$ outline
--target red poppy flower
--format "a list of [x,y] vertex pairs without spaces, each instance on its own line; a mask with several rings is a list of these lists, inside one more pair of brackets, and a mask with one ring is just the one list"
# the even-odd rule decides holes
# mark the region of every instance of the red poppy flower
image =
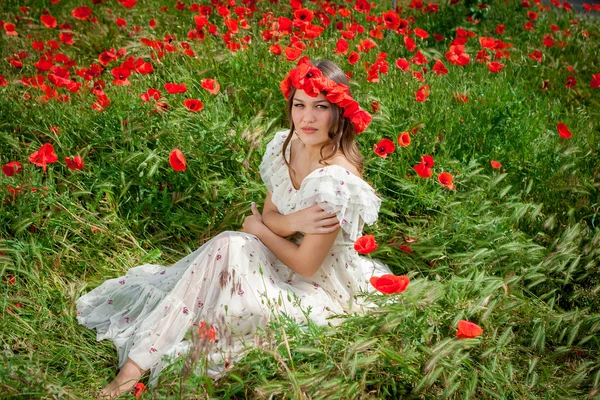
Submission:
[[435,40],[437,41],[435,42],[439,42],[443,40],[444,40],[444,36],[440,34],[434,33],[433,35]]
[[111,62],[117,59],[117,55],[113,53],[115,52],[113,51],[105,51],[99,55],[98,58],[99,62],[104,66],[106,66]]
[[154,100],[158,100],[161,96],[161,92],[153,88],[149,88],[146,93],[144,93],[139,97],[145,102],[149,102],[152,97]]
[[348,43],[344,38],[340,38],[337,42],[336,44],[336,48],[335,52],[338,54],[343,55],[347,54],[349,47]]
[[410,145],[411,139],[410,134],[407,132],[402,132],[398,137],[398,142],[401,147],[407,147]]
[[287,60],[290,61],[294,61],[299,58],[302,53],[302,49],[299,49],[295,47],[287,46],[286,46],[284,50],[285,55]]
[[438,180],[440,184],[446,187],[451,190],[455,189],[456,188],[453,184],[453,177],[450,173],[446,172],[443,172],[438,175]]
[[174,170],[179,172],[181,171],[185,171],[186,169],[186,161],[185,157],[182,152],[178,149],[174,149],[170,154],[169,161],[171,166]]
[[375,101],[374,100],[371,104],[372,111],[375,113],[379,112],[380,110],[380,106],[379,102]]
[[21,171],[22,167],[21,163],[17,161],[12,161],[2,166],[2,170],[5,174],[6,175],[10,177],[17,173]]
[[445,66],[441,60],[436,60],[436,61],[432,69],[432,71],[436,73],[439,76],[448,74],[448,70]]
[[137,382],[133,390],[134,397],[139,397],[142,395],[143,391],[147,390],[144,383],[140,382]]
[[561,138],[563,138],[567,139],[572,137],[572,134],[565,123],[561,122],[560,121],[557,125],[557,129],[559,134]]
[[502,35],[503,34],[505,30],[505,26],[502,24],[498,24],[495,30],[495,31],[498,35]]
[[193,112],[197,112],[201,111],[204,107],[203,103],[199,100],[195,99],[185,99],[183,103],[186,108],[190,111]]
[[56,28],[57,24],[56,18],[50,15],[42,15],[40,18],[41,21],[46,27],[51,29]]
[[421,178],[428,178],[432,176],[432,170],[431,168],[427,168],[423,163],[421,163],[414,166],[413,167],[413,168]]
[[386,29],[395,30],[400,26],[400,18],[398,14],[394,11],[389,10],[391,11],[387,11],[382,14],[384,24],[386,28]]
[[424,39],[428,38],[429,36],[428,32],[425,31],[425,30],[418,28],[414,28],[414,32],[417,37]]
[[397,68],[403,71],[408,71],[410,67],[410,63],[405,58],[401,58],[396,60],[395,64]]
[[467,94],[463,94],[455,92],[453,94],[457,101],[464,103],[468,102],[469,95]]
[[4,25],[3,26],[6,33],[6,34],[14,36],[18,35],[17,31],[16,33],[15,25],[12,23],[4,23]]
[[406,276],[398,276],[391,274],[385,274],[380,277],[374,276],[370,278],[370,282],[373,287],[377,290],[385,294],[389,294],[400,293],[405,291],[411,280]]
[[138,0],[118,0],[118,2],[122,5],[127,8],[130,8],[134,7],[137,1]]
[[200,321],[198,329],[198,332],[201,339],[207,339],[210,341],[215,341],[216,339],[216,331],[213,324],[210,328],[207,328],[206,323],[205,321]]
[[502,167],[501,163],[497,161],[491,160],[490,163],[492,168],[496,169],[500,169]]
[[5,77],[1,74],[0,75],[0,87],[5,86],[9,85],[8,84],[8,82],[7,82]]
[[490,71],[490,72],[497,73],[501,71],[504,67],[504,65],[500,63],[493,61],[495,62],[488,62],[487,65]]
[[451,45],[449,51],[445,55],[446,59],[451,63],[456,65],[463,66],[467,65],[470,61],[470,56],[466,53],[464,53],[464,45],[460,45],[456,44],[457,45]]
[[406,49],[410,52],[412,52],[416,50],[416,45],[415,40],[411,38],[406,36],[404,38],[404,42]]
[[394,152],[395,150],[395,145],[390,139],[384,138],[380,140],[378,144],[374,145],[374,147],[373,148],[376,154],[383,158],[387,158],[387,155]]
[[294,19],[301,22],[308,23],[312,22],[314,18],[314,14],[311,10],[302,8],[294,11]]
[[7,284],[11,286],[15,284],[16,280],[16,279],[14,275],[10,275],[6,281]]
[[282,52],[281,46],[278,44],[273,44],[270,48],[270,52],[274,54],[275,55],[280,55]]
[[202,79],[201,84],[201,86],[205,89],[210,93],[214,95],[218,93],[220,89],[220,85],[214,79],[210,79],[209,78],[205,79]]
[[354,245],[354,249],[360,254],[366,254],[370,253],[375,250],[378,246],[373,235],[363,235],[355,241]]
[[429,93],[429,85],[424,85],[419,88],[417,92],[415,92],[415,97],[417,102],[424,102],[427,100]]
[[421,157],[421,163],[425,165],[425,167],[430,168],[432,168],[434,165],[434,161],[433,157],[429,155],[426,155]]
[[73,17],[81,20],[85,20],[89,18],[92,13],[92,9],[88,7],[81,7],[74,9],[71,13]]
[[68,168],[72,170],[80,170],[83,168],[84,164],[82,157],[78,155],[78,156],[65,157],[64,160],[66,163]]
[[165,83],[164,86],[165,90],[170,94],[185,93],[187,90],[185,83],[180,84],[170,83]]
[[115,85],[122,86],[130,85],[130,80],[129,82],[128,78],[131,74],[131,73],[130,69],[124,66],[119,66],[112,69],[111,72],[114,78],[113,82]]
[[127,23],[125,19],[118,17],[115,21],[116,25],[120,27],[127,26]]
[[414,57],[412,57],[410,61],[415,64],[418,65],[427,64],[428,62],[428,61],[424,55],[418,50]]
[[348,57],[348,62],[352,65],[356,64],[356,62],[358,62],[360,58],[359,54],[356,52],[351,52]]
[[598,74],[596,74],[592,75],[592,80],[590,83],[590,88],[596,88],[600,87],[600,73]]
[[36,151],[29,156],[29,161],[35,165],[43,167],[44,173],[46,170],[47,164],[53,163],[58,161],[58,156],[54,153],[54,149],[51,143],[47,143],[42,145],[40,149]]
[[565,86],[567,88],[573,88],[576,84],[576,78],[573,76],[569,76],[566,81]]
[[539,50],[536,49],[533,53],[529,54],[528,53],[528,57],[536,61],[541,63],[543,58],[543,53]]
[[538,16],[537,12],[529,11],[527,13],[527,17],[532,21],[533,21],[537,20]]
[[457,338],[474,338],[481,335],[484,331],[477,325],[469,321],[463,320],[458,321],[458,329],[456,335]]

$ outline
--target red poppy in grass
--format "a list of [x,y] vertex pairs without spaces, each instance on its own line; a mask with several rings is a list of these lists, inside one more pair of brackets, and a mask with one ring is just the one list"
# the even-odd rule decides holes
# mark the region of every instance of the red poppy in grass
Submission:
[[427,100],[429,93],[429,85],[424,85],[419,88],[417,92],[415,92],[415,97],[417,102],[424,102]]
[[421,157],[421,163],[427,168],[432,168],[434,165],[434,161],[433,157],[429,155],[426,155]]
[[404,38],[404,42],[406,49],[410,52],[412,52],[416,50],[416,45],[415,40],[411,38],[406,36]]
[[422,39],[425,39],[429,37],[429,36],[428,32],[422,29],[418,28],[414,28],[414,30],[413,30],[416,36]]
[[125,19],[118,17],[115,21],[116,25],[120,27],[127,26],[127,23]]
[[448,74],[448,70],[445,66],[441,60],[436,60],[436,61],[432,69],[432,71],[436,73],[439,76]]
[[533,53],[529,54],[528,55],[529,59],[530,57],[531,59],[541,63],[543,58],[543,53],[539,50],[536,49]]
[[446,59],[451,63],[456,65],[463,66],[467,65],[470,61],[470,56],[466,53],[464,53],[464,45],[451,45],[449,51],[445,55]]
[[410,145],[411,139],[410,134],[407,132],[402,132],[398,137],[398,144],[402,147],[407,147]]
[[590,88],[596,88],[600,87],[600,73],[598,74],[596,74],[592,75],[592,80],[590,83]]
[[348,43],[344,38],[340,38],[337,42],[336,44],[336,48],[335,52],[338,54],[343,55],[347,54],[349,47]]
[[140,382],[137,382],[133,390],[134,397],[139,397],[142,395],[143,391],[147,390],[144,383]]
[[474,338],[480,336],[484,331],[476,324],[469,321],[463,320],[458,321],[458,329],[456,335],[457,338]]
[[576,78],[573,76],[569,76],[566,81],[565,86],[567,88],[572,88],[576,86]]
[[294,11],[294,19],[301,22],[308,23],[312,22],[314,18],[314,14],[311,10],[302,8]]
[[270,48],[270,52],[274,54],[275,55],[281,55],[282,51],[281,46],[278,44],[273,44]]
[[50,15],[42,15],[40,18],[41,21],[46,27],[51,29],[56,28],[57,24],[56,18]]
[[61,32],[60,34],[59,32],[59,38],[60,42],[64,43],[68,45],[72,45],[74,42],[73,35],[69,33],[65,32]]
[[404,245],[400,245],[399,248],[400,249],[408,253],[412,253],[413,251],[411,247]]
[[463,94],[455,92],[454,91],[453,95],[456,100],[460,102],[464,103],[468,102],[469,95],[467,94]]
[[435,42],[439,42],[443,40],[444,40],[444,36],[440,34],[434,33],[433,35],[435,40],[437,41]]
[[8,84],[8,83],[5,77],[1,74],[0,75],[0,87],[5,86],[9,85]]
[[6,281],[7,284],[11,286],[15,284],[16,280],[15,276],[11,275],[10,275]]
[[183,103],[186,108],[190,111],[193,112],[197,112],[201,111],[204,107],[203,103],[199,100],[195,99],[185,99]]
[[210,341],[215,341],[216,339],[216,331],[213,325],[209,328],[208,328],[205,321],[200,321],[198,328],[198,332],[201,339],[207,339]]
[[2,170],[4,174],[10,177],[17,173],[21,171],[22,167],[21,163],[16,161],[12,161],[2,166]]
[[501,163],[497,161],[491,160],[490,163],[492,168],[496,169],[500,169],[502,167]]
[[130,80],[129,82],[128,78],[131,74],[131,70],[130,69],[123,66],[119,66],[112,69],[111,72],[114,78],[113,82],[115,85],[122,86],[130,85]]
[[29,156],[29,161],[35,165],[43,167],[45,173],[48,164],[53,163],[58,161],[58,156],[54,153],[54,149],[51,143],[47,143],[42,145],[40,149],[36,151]]
[[84,20],[88,19],[92,13],[92,9],[88,7],[79,7],[77,8],[72,10],[71,13],[73,17],[77,19]]
[[441,172],[443,173],[438,174],[438,182],[442,185],[446,187],[451,190],[453,190],[456,188],[453,184],[453,177],[450,173],[446,172]]
[[395,145],[390,139],[384,138],[380,140],[378,144],[374,145],[373,149],[376,154],[385,159],[385,157],[386,159],[388,154],[393,153],[395,150]]
[[559,134],[561,138],[563,138],[567,139],[572,137],[572,134],[565,123],[561,122],[560,121],[557,125],[557,129]]
[[385,274],[380,277],[374,276],[370,278],[370,282],[373,287],[377,290],[385,294],[389,294],[400,293],[406,290],[411,280],[406,276],[398,276],[391,274]]
[[375,101],[374,100],[371,104],[372,110],[375,114],[376,113],[380,111],[380,106],[379,102]]
[[351,52],[348,57],[348,62],[352,65],[356,64],[359,61],[360,57],[358,53],[356,52]]
[[427,168],[423,163],[421,163],[414,166],[413,167],[413,168],[421,178],[428,178],[432,176],[432,170],[431,168]]
[[127,8],[131,8],[135,6],[137,1],[138,0],[118,0],[118,2],[122,5]]
[[215,95],[219,92],[220,88],[220,84],[213,79],[207,78],[206,79],[202,79],[201,84],[202,87],[210,93],[214,95]]
[[152,97],[154,100],[158,100],[161,96],[161,92],[153,88],[149,88],[146,93],[144,93],[139,97],[145,102],[149,102]]
[[100,63],[104,66],[106,66],[111,62],[117,59],[117,55],[115,54],[113,50],[109,51],[105,51],[98,56],[98,59]]
[[172,94],[185,93],[187,90],[185,83],[179,84],[171,83],[167,83],[163,85],[165,89],[169,94]]
[[182,152],[178,149],[174,149],[170,154],[169,161],[171,166],[174,170],[179,172],[181,171],[185,171],[186,169],[186,161],[185,157]]
[[84,163],[81,156],[77,155],[78,156],[65,157],[64,160],[66,163],[68,168],[72,170],[80,170],[84,167]]
[[505,29],[505,25],[502,24],[498,24],[495,30],[495,31],[498,35],[502,35],[504,33]]
[[415,64],[418,65],[427,64],[428,62],[428,61],[424,55],[418,50],[414,57],[412,57],[410,61]]
[[389,10],[391,11],[387,11],[382,14],[384,24],[386,28],[386,29],[397,30],[400,25],[400,18],[398,14],[394,11]]
[[527,13],[527,17],[532,21],[533,21],[537,20],[538,16],[537,12],[529,11]]
[[395,64],[397,68],[403,71],[408,71],[410,67],[410,63],[404,58],[400,58],[396,60]]
[[302,50],[295,47],[290,46],[286,46],[284,50],[285,56],[288,61],[294,61],[299,58],[302,53]]
[[490,71],[490,72],[497,73],[501,71],[504,67],[504,65],[500,63],[493,61],[495,62],[488,62],[487,65]]
[[354,245],[354,249],[360,254],[366,254],[370,253],[375,250],[378,246],[373,235],[363,235],[355,241]]
[[3,26],[5,31],[7,35],[15,36],[19,34],[16,32],[15,25],[12,23],[5,23]]
[[543,38],[543,43],[545,47],[552,47],[555,45],[553,37],[550,35],[544,35]]

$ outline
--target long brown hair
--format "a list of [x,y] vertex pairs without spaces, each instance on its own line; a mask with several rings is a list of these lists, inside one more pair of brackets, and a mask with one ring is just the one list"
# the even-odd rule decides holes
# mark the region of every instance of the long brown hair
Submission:
[[[333,158],[340,150],[344,157],[353,165],[354,165],[362,176],[364,165],[364,159],[358,148],[355,138],[354,127],[350,120],[343,116],[343,109],[332,102],[332,121],[329,130],[329,137],[332,141],[321,146],[319,165],[323,162],[328,165],[327,161]],[[331,61],[327,60],[318,60],[310,63],[317,68],[327,77],[340,84],[343,84],[349,87],[349,82],[347,77],[338,65]],[[284,142],[282,150],[284,161],[295,177],[297,173],[291,166],[285,156],[287,148],[291,141],[295,127],[291,115],[296,88],[292,88],[286,106],[286,113],[290,126],[290,132]],[[332,152],[326,156],[323,155],[323,150],[333,142]]]

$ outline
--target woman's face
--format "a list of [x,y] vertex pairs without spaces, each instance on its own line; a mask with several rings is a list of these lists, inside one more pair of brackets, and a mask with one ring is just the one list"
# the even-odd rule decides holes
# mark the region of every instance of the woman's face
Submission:
[[306,145],[313,146],[320,145],[330,141],[329,134],[332,118],[332,104],[326,99],[325,95],[321,93],[316,97],[310,97],[302,90],[296,90],[293,98],[292,107],[292,118],[296,132],[301,141]]

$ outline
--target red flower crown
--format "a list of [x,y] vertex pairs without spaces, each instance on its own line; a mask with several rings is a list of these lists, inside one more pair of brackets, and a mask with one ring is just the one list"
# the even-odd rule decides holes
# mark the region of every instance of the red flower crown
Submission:
[[365,130],[372,120],[371,114],[361,108],[358,102],[354,100],[348,92],[350,88],[343,84],[339,84],[324,75],[318,68],[311,64],[308,57],[304,56],[298,62],[296,67],[289,71],[288,75],[280,84],[280,89],[287,100],[291,94],[292,87],[304,91],[309,97],[317,97],[321,92],[325,92],[325,96],[328,101],[337,105],[343,109],[343,116],[349,119],[353,123],[355,134],[359,134]]

